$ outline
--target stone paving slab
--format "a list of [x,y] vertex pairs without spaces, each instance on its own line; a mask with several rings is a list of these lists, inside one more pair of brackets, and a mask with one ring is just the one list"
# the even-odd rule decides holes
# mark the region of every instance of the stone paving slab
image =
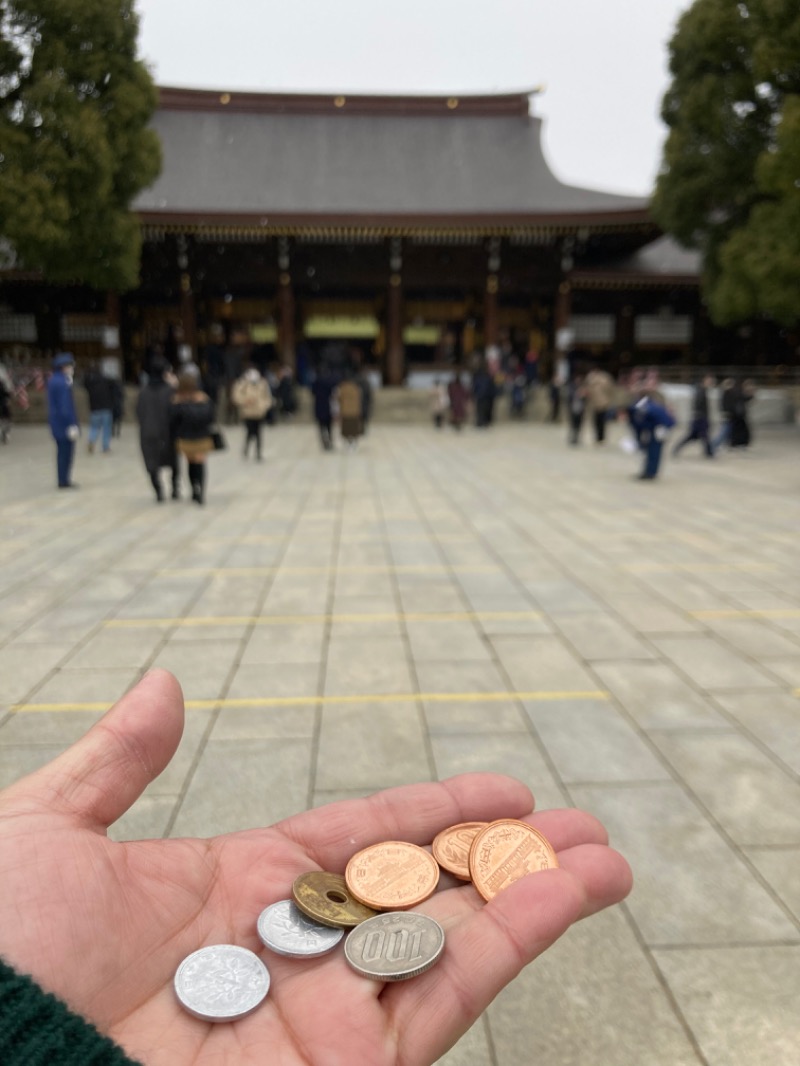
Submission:
[[748,1066],[794,1061],[797,1029],[792,997],[800,964],[800,604],[798,430],[760,428],[753,449],[708,463],[687,453],[651,485],[635,481],[636,461],[617,448],[618,427],[605,447],[567,448],[563,427],[526,423],[449,435],[423,426],[375,426],[356,452],[322,453],[308,424],[271,430],[264,464],[242,461],[240,429],[229,429],[229,451],[211,458],[208,506],[152,501],[133,428],[126,425],[110,456],[90,456],[79,446],[75,494],[54,490],[54,449],[43,426],[18,426],[0,456],[0,786],[45,763],[82,733],[147,670],[160,664],[176,672],[188,701],[184,737],[170,766],[110,831],[116,839],[209,834],[267,823],[299,809],[397,784],[481,769],[511,773],[530,785],[542,807],[578,804],[599,816],[634,868],[635,889],[626,903],[577,927],[509,987],[442,1062],[448,1066],[510,1066],[539,1060],[550,1066]]

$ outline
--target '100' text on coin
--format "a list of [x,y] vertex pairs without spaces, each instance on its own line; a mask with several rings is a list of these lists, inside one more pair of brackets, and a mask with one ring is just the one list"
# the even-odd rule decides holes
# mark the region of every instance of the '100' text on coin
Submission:
[[365,977],[388,982],[408,979],[425,972],[437,962],[444,950],[445,934],[439,923],[426,915],[406,912],[388,912],[367,920],[359,925],[349,934],[345,943],[345,957],[352,968]]

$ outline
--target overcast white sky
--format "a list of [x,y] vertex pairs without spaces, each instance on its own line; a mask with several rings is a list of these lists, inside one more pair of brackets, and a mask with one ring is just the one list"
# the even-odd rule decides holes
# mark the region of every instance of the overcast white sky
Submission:
[[553,172],[567,183],[644,196],[652,191],[665,131],[658,114],[667,82],[667,45],[680,14],[691,0],[398,0],[139,0],[135,2],[141,18],[140,51],[160,85],[235,90],[436,93],[509,91],[546,86],[534,109],[544,120],[544,147]]

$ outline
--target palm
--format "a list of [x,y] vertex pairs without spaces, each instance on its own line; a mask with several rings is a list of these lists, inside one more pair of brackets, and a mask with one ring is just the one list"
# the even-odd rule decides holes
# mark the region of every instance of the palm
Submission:
[[[629,883],[625,862],[604,846],[602,830],[594,820],[573,811],[549,812],[535,817],[560,852],[563,869],[523,880],[485,906],[471,886],[442,889],[420,909],[439,919],[448,934],[445,956],[431,972],[408,982],[385,985],[362,978],[348,968],[339,949],[325,957],[304,961],[264,953],[272,978],[268,999],[255,1013],[231,1025],[208,1025],[183,1013],[171,985],[177,964],[189,953],[208,944],[231,943],[261,951],[254,922],[265,905],[289,897],[293,878],[313,868],[341,872],[352,852],[379,839],[400,838],[427,844],[439,829],[456,822],[528,815],[532,803],[525,787],[496,775],[469,775],[441,784],[412,786],[298,815],[276,826],[213,839],[113,843],[102,830],[145,784],[130,748],[146,752],[156,773],[168,762],[180,729],[174,680],[157,674],[141,686],[159,687],[161,724],[151,736],[140,694],[133,745],[123,705],[137,700],[137,689],[111,714],[123,720],[84,753],[84,766],[96,763],[110,735],[125,742],[94,774],[90,795],[72,750],[49,768],[11,788],[0,802],[0,954],[53,991],[145,1063],[316,1063],[418,1063],[435,1061],[508,980],[579,917],[624,896]],[[127,758],[132,780],[120,786],[118,758]],[[172,709],[165,731],[163,713],[166,705]],[[111,796],[112,776],[121,795]]]

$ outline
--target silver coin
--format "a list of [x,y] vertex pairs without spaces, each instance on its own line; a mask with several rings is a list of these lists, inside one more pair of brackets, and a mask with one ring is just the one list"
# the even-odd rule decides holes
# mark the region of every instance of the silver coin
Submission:
[[365,977],[383,981],[400,981],[419,975],[434,965],[443,954],[445,938],[444,931],[438,922],[425,915],[412,912],[387,912],[362,922],[348,936],[344,946],[345,957],[352,968]]
[[247,949],[232,945],[215,945],[200,949],[187,957],[178,968],[174,981],[175,992],[182,1006],[195,1017],[211,1022],[225,1022],[243,1017],[253,1011],[266,997],[270,984],[270,973],[259,957]]
[[280,955],[295,957],[312,958],[323,955],[332,950],[341,941],[345,930],[325,926],[306,917],[291,900],[284,900],[266,907],[258,917],[257,928],[260,938],[267,948]]

